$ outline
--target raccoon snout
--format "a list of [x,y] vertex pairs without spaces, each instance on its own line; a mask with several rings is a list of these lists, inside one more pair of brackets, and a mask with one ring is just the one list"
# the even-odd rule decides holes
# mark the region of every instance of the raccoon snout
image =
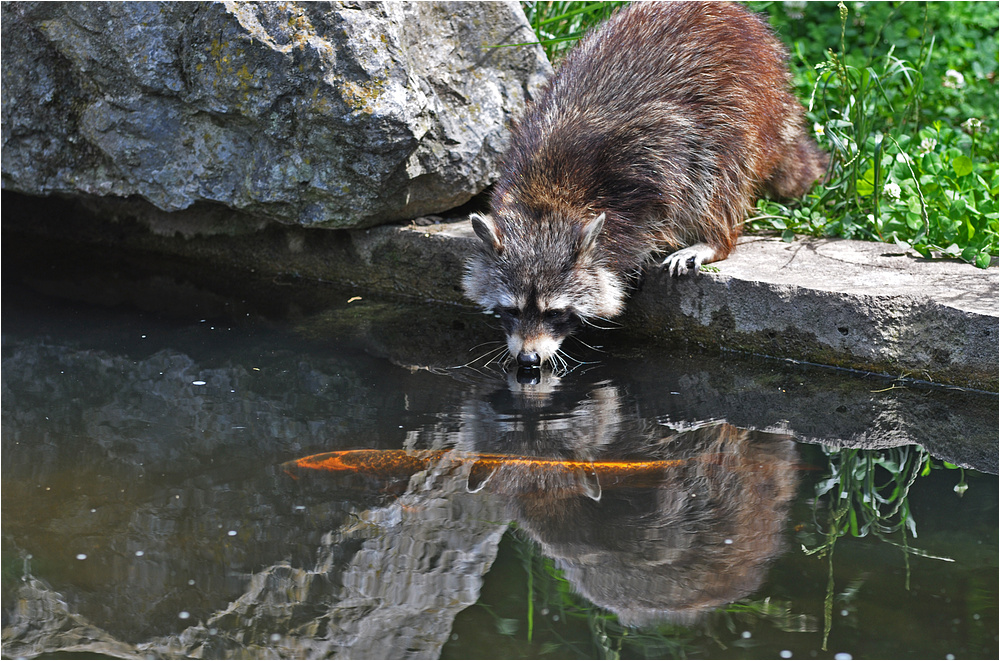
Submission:
[[520,351],[517,355],[516,360],[519,366],[525,368],[538,367],[541,363],[541,359],[538,353],[533,351]]

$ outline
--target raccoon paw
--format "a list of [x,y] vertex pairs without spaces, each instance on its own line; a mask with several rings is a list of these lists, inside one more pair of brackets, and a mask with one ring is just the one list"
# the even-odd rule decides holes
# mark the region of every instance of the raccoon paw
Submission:
[[715,249],[704,243],[698,243],[679,250],[667,256],[660,266],[671,275],[676,277],[686,273],[697,272],[703,263],[711,262],[715,256]]

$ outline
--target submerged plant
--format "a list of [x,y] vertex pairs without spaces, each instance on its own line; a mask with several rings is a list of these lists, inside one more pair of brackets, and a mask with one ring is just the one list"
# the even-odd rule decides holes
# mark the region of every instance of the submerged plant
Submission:
[[[639,629],[621,624],[616,615],[594,604],[576,592],[553,560],[540,553],[536,543],[514,525],[501,542],[501,553],[511,551],[521,567],[524,578],[524,591],[517,591],[517,601],[495,606],[480,601],[476,604],[490,615],[498,633],[507,637],[519,656],[540,658],[545,656],[613,659],[624,658],[687,658],[693,651],[694,633],[688,628],[680,625],[665,623]],[[517,613],[516,617],[508,616],[511,611]]]
[[[592,603],[576,591],[552,559],[539,552],[538,544],[514,525],[505,536],[502,548],[511,550],[524,574],[523,591],[518,591],[517,599],[500,608],[480,601],[476,605],[490,614],[498,633],[508,638],[522,656],[545,656],[613,659],[628,658],[689,658],[707,638],[724,650],[733,633],[746,630],[764,622],[784,632],[810,632],[818,629],[813,617],[794,613],[790,602],[778,599],[748,597],[706,613],[699,621],[683,624],[665,621],[639,627],[622,624],[617,615]],[[508,616],[512,609],[517,613],[517,618]]]

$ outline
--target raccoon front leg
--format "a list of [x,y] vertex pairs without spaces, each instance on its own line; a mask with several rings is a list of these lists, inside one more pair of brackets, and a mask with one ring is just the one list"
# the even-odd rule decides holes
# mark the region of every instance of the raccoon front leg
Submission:
[[676,277],[686,273],[697,272],[703,263],[709,263],[716,260],[717,254],[716,249],[705,243],[699,242],[679,250],[667,256],[660,265],[671,275]]

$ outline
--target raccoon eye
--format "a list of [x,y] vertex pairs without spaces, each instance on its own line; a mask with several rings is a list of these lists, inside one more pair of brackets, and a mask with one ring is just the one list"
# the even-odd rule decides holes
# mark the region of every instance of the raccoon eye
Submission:
[[516,307],[504,307],[499,309],[499,312],[502,316],[506,316],[517,319],[520,315],[520,309]]
[[545,311],[544,316],[545,321],[554,321],[568,317],[569,313],[568,310],[560,309],[552,309]]

